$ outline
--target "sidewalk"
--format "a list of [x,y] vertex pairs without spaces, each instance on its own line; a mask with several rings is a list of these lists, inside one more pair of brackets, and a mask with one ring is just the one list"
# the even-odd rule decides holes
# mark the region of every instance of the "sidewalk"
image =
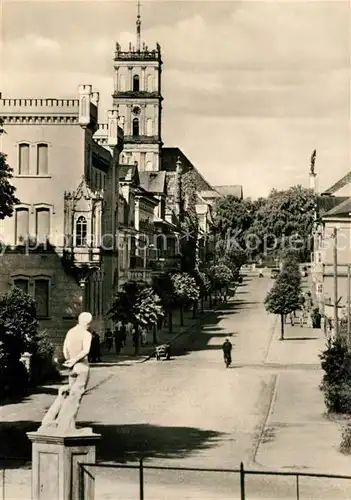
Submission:
[[326,343],[324,332],[320,329],[316,329],[306,326],[301,327],[297,323],[294,327],[287,323],[285,326],[284,341],[280,340],[280,321],[277,321],[275,331],[265,360],[265,364],[274,365],[274,364],[285,365],[307,365],[312,368],[320,369],[320,363],[319,354],[324,350]]
[[274,470],[292,470],[296,469],[322,473],[349,474],[350,468],[350,458],[339,453],[339,447],[341,439],[341,425],[327,418],[325,412],[324,397],[319,388],[322,377],[322,373],[319,355],[324,349],[326,340],[322,330],[306,327],[286,325],[285,340],[280,341],[280,322],[278,321],[265,363],[271,367],[282,368],[278,374],[270,411],[256,457],[257,465]]
[[191,311],[184,312],[184,326],[180,326],[180,314],[177,310],[173,315],[173,324],[172,333],[169,333],[168,326],[160,330],[158,330],[156,336],[158,342],[154,345],[153,332],[149,330],[148,335],[147,344],[139,346],[139,354],[135,356],[131,335],[127,335],[127,341],[126,346],[122,349],[120,354],[116,354],[113,347],[111,351],[107,352],[102,345],[102,362],[91,364],[93,366],[100,367],[110,365],[118,365],[126,363],[130,364],[131,362],[138,363],[144,362],[151,358],[155,353],[156,346],[164,343],[171,344],[179,337],[185,334],[195,326],[199,321],[203,321],[208,313],[213,311],[213,309],[209,310],[207,304],[205,304],[205,313],[197,312],[195,318],[193,318],[193,312]]

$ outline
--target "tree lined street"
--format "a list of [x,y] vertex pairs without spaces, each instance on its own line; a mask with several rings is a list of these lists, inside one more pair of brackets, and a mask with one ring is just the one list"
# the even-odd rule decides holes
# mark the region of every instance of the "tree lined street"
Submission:
[[[143,363],[93,368],[88,391],[79,414],[79,423],[91,423],[94,431],[103,434],[98,449],[98,459],[107,462],[136,462],[142,456],[146,463],[172,466],[238,469],[242,460],[246,469],[265,470],[300,470],[348,474],[348,459],[337,452],[338,432],[337,425],[323,417],[323,399],[318,389],[321,376],[317,363],[318,349],[324,346],[321,330],[309,330],[310,340],[306,339],[306,328],[287,327],[286,338],[295,336],[297,340],[279,342],[279,324],[274,316],[265,312],[263,300],[272,283],[269,278],[246,277],[235,298],[227,307],[210,315],[202,327],[178,338],[172,348],[172,360],[156,362],[155,358]],[[228,474],[157,471],[145,471],[145,498],[239,498],[239,476]],[[53,394],[36,394],[23,403],[4,406],[0,410],[2,455],[30,454],[24,432],[36,427],[53,399]],[[137,470],[95,470],[97,498],[114,498],[137,498],[138,490]],[[251,475],[247,480],[247,498],[296,498],[295,478],[278,478]],[[301,498],[335,499],[350,498],[351,482],[345,489],[342,482],[301,478]],[[11,470],[7,498],[29,498],[30,470]],[[221,345],[227,336],[233,344],[233,363],[230,369],[224,367]],[[9,441],[15,432],[18,445],[14,451]]]

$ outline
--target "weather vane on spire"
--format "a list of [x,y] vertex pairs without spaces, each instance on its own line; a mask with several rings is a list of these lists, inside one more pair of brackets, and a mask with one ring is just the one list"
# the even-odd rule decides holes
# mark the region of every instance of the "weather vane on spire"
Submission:
[[141,32],[141,22],[140,9],[141,5],[139,0],[137,3],[137,19],[136,23],[137,31],[137,51],[140,52],[140,48]]

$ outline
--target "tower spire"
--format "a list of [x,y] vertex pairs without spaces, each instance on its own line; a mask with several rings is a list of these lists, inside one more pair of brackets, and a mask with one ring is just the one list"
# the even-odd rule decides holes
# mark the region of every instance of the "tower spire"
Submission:
[[141,42],[141,22],[140,9],[141,5],[139,0],[138,0],[137,7],[137,19],[136,23],[137,35],[137,52],[140,52]]

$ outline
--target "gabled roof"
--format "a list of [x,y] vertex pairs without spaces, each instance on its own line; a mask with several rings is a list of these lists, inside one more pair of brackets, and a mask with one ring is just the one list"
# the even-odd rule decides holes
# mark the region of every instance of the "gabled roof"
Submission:
[[[347,184],[351,183],[351,171],[350,171],[333,185],[322,194],[327,194],[331,195],[335,193],[339,190],[346,186]],[[350,190],[351,192],[351,188],[350,186]]]
[[336,207],[345,201],[349,199],[349,197],[334,196],[328,195],[317,196],[317,211],[319,215],[319,216],[323,216],[328,212]]
[[169,172],[175,172],[178,158],[180,159],[183,173],[186,173],[193,170],[196,174],[197,181],[197,186],[199,190],[211,190],[212,187],[187,157],[179,148],[175,147],[162,147],[161,164],[161,170]]
[[155,172],[153,171],[143,171],[139,173],[140,184],[143,189],[152,193],[166,193],[166,186],[165,182],[166,178],[166,172],[160,171]]
[[119,168],[119,181],[122,182],[132,182],[137,185],[140,185],[140,177],[138,171],[138,169],[136,165],[130,165],[120,164],[118,168]]
[[232,195],[240,199],[244,198],[243,197],[243,186],[241,185],[223,185],[221,186],[213,186],[214,189],[218,191],[218,193],[222,195],[223,196]]
[[330,210],[324,214],[323,218],[336,217],[342,217],[351,218],[351,197],[348,197],[347,199]]

